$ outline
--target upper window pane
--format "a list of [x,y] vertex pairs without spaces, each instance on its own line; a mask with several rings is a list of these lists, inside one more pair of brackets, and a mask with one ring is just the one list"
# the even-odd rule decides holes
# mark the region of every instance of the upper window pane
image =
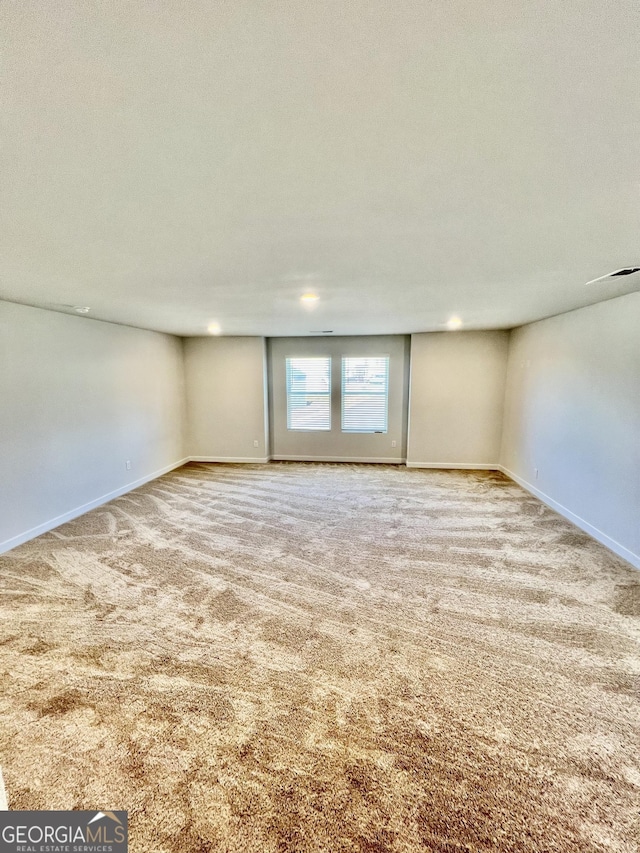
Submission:
[[342,432],[370,433],[377,432],[386,433],[388,428],[388,392],[389,356],[377,357],[342,357]]
[[331,357],[311,357],[309,358],[286,358],[287,415],[287,428],[291,430],[299,430],[314,431],[331,429]]

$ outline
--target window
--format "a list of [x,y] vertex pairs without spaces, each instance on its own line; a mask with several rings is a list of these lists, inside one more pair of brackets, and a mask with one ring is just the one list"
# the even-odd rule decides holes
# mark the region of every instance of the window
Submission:
[[357,433],[386,433],[388,428],[388,393],[389,359],[388,355],[378,357],[342,357],[342,431]]
[[331,357],[311,357],[309,358],[286,358],[287,429],[313,431],[331,429]]

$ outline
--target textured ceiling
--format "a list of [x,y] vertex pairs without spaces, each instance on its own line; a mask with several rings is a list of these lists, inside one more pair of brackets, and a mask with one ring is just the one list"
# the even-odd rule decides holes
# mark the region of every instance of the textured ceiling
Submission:
[[[586,287],[584,282],[640,260],[640,8],[636,0],[548,2],[525,0],[399,0],[159,2],[21,0],[2,4],[3,71],[0,298],[58,309],[85,304],[97,318],[187,335],[202,334],[213,321],[227,334],[291,335],[332,328],[336,334],[413,332],[442,328],[453,313],[469,328],[505,328],[638,289],[640,274]],[[321,297],[313,310],[301,307],[298,296],[311,289]]]

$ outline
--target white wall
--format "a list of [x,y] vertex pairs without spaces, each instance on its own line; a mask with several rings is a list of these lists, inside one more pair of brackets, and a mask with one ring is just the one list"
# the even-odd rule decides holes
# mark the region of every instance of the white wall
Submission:
[[203,461],[222,461],[233,462],[268,461],[268,426],[266,392],[266,346],[264,338],[258,337],[187,338],[184,342],[188,432],[187,448],[190,456]]
[[519,328],[512,332],[508,373],[501,461],[507,473],[600,540],[640,568],[640,294],[635,293]]
[[414,467],[497,468],[499,462],[504,394],[509,334],[503,331],[462,332],[453,332],[413,334],[411,340],[411,372],[407,466]]
[[[268,343],[269,357],[269,398],[271,433],[271,451],[274,459],[328,460],[402,463],[406,456],[406,429],[408,390],[409,336],[395,335],[389,336],[271,338]],[[388,433],[384,434],[363,434],[341,433],[341,356],[374,356],[389,355]],[[332,357],[332,427],[331,431],[301,432],[287,429],[286,406],[286,357],[322,356]]]
[[[184,399],[181,340],[173,337],[0,301],[0,551],[6,550],[178,464],[183,459]],[[131,461],[131,470],[126,469],[126,459]]]

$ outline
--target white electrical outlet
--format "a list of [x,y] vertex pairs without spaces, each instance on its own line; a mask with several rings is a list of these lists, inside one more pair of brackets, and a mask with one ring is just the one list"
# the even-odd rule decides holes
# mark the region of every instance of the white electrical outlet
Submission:
[[391,445],[392,448],[396,448],[396,440],[392,440]]
[[258,440],[254,440],[253,443],[253,445],[256,449],[259,445],[259,441]]
[[130,460],[126,460],[125,464],[126,470],[131,470],[131,462]]

